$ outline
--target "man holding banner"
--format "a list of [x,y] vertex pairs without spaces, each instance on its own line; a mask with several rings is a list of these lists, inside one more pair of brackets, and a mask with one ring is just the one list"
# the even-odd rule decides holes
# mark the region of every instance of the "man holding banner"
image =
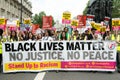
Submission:
[[1,72],[1,68],[2,58],[2,37],[3,31],[4,30],[0,29],[0,70]]
[[117,38],[117,45],[118,43],[117,48],[117,67],[119,74],[120,72],[120,33],[118,33]]

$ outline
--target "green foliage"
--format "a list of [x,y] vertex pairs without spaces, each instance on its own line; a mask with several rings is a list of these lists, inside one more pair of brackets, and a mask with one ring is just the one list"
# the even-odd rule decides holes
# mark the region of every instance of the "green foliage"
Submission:
[[120,0],[113,0],[113,4],[112,13],[112,18],[116,18],[120,17]]
[[[40,28],[42,28],[43,22],[42,18],[43,16],[47,16],[45,12],[43,11],[38,14],[35,14],[32,18],[32,23],[35,24],[39,24],[40,26]],[[52,25],[56,24],[55,23],[54,20],[53,18]]]
[[43,20],[42,22],[42,17],[47,15],[44,13],[46,12],[41,11],[43,12],[38,13],[40,14],[35,14],[32,18],[32,23],[35,24],[39,24],[40,26],[40,28],[42,28]]
[[85,8],[83,12],[83,15],[87,15],[88,6],[90,1],[91,0],[89,0],[86,7]]
[[[112,13],[112,18],[120,18],[120,0],[113,0]],[[86,7],[83,12],[84,15],[88,14],[87,13],[87,11],[89,3],[90,0],[89,0]]]
[[86,7],[83,12],[83,15],[86,15],[87,13],[88,8]]

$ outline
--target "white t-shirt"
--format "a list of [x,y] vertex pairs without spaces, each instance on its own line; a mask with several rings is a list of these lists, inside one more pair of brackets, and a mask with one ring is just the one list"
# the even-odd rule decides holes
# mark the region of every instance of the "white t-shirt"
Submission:
[[53,38],[48,36],[44,36],[46,37],[42,37],[42,41],[53,41]]

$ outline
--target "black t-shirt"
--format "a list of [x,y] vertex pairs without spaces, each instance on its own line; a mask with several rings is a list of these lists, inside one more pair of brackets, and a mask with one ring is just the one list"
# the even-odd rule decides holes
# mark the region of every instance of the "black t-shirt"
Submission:
[[93,39],[93,35],[91,34],[87,34],[87,38],[88,40],[92,40]]

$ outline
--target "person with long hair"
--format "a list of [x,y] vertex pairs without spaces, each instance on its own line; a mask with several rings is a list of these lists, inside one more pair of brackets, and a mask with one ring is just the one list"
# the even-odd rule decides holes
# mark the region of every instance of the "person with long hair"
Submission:
[[69,28],[67,27],[65,27],[64,30],[66,37],[67,35],[67,40],[70,40],[71,37],[69,32]]
[[62,31],[60,38],[60,40],[67,40],[66,32],[64,31]]
[[18,41],[23,41],[24,39],[23,33],[20,31],[18,34]]
[[29,32],[28,35],[28,40],[30,41],[34,40],[34,37],[32,32]]
[[29,32],[28,31],[24,31],[24,40],[27,41],[28,39],[28,38],[29,34],[28,36]]
[[42,37],[42,33],[38,33],[40,34],[37,34],[37,40],[40,40],[41,42]]
[[15,31],[11,31],[10,38],[11,43],[13,41],[18,41],[17,32]]
[[45,30],[45,34],[43,38],[42,36],[42,40],[45,41],[53,41],[52,35],[50,30]]

